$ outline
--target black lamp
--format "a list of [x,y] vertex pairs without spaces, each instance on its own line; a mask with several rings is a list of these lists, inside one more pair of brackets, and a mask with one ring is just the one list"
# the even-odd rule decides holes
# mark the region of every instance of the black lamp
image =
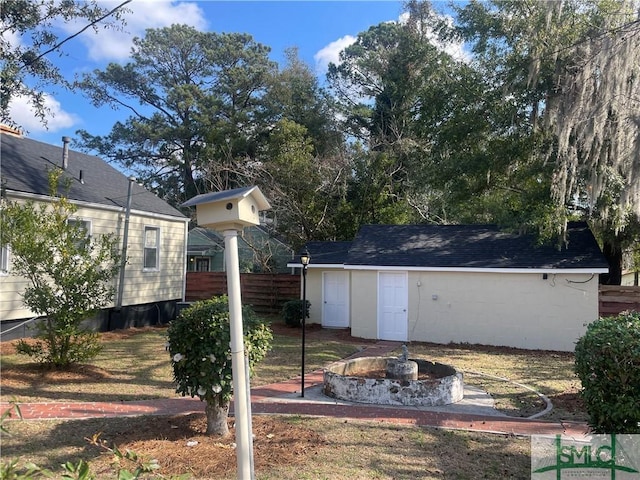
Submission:
[[303,285],[302,305],[301,309],[302,317],[302,348],[301,371],[301,397],[304,397],[304,393],[305,355],[305,329],[307,312],[306,297],[306,280],[307,268],[310,262],[311,256],[306,248],[301,252],[300,259],[302,265]]

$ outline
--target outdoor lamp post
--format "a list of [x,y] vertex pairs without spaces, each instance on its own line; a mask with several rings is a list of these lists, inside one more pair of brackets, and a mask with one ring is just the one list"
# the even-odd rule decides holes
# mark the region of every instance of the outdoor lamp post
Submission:
[[302,299],[302,348],[301,371],[301,397],[304,397],[304,389],[305,381],[304,383],[305,365],[305,337],[307,309],[306,300],[306,280],[307,268],[310,262],[310,253],[305,249],[301,254],[300,258],[302,266],[302,277],[303,281]]

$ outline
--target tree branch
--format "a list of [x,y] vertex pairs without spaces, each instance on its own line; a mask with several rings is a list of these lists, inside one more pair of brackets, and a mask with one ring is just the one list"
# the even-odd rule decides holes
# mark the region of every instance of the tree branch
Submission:
[[88,24],[80,30],[72,35],[67,37],[36,57],[27,62],[23,63],[21,70],[28,67],[32,65],[48,54],[59,49],[62,45],[81,34],[89,28],[95,25],[103,20],[108,17],[112,15],[120,9],[125,5],[131,2],[133,0],[125,0],[124,2],[114,8],[110,11],[104,15],[94,20]]

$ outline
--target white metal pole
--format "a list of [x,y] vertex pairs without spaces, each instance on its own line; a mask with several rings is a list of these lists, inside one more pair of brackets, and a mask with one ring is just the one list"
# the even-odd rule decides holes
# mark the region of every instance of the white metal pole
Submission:
[[250,399],[249,394],[248,379],[246,374],[243,335],[242,308],[237,239],[238,232],[234,230],[227,230],[223,232],[225,243],[225,257],[227,273],[227,282],[229,302],[232,366],[234,398],[234,409],[236,436],[237,478],[241,480],[254,480],[254,473],[252,467],[253,462],[251,458],[252,446],[252,438],[251,425],[247,406]]

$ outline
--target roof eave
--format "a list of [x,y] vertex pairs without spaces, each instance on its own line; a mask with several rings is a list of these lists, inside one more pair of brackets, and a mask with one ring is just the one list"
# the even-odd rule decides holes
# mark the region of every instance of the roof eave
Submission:
[[593,274],[608,273],[608,268],[596,267],[566,268],[538,267],[530,268],[507,268],[503,267],[497,268],[489,268],[485,267],[481,268],[473,267],[438,267],[416,266],[392,266],[370,265],[363,265],[345,264],[343,269],[350,270],[392,270],[438,272],[457,272],[480,273],[546,273],[555,274],[559,273],[574,274]]

